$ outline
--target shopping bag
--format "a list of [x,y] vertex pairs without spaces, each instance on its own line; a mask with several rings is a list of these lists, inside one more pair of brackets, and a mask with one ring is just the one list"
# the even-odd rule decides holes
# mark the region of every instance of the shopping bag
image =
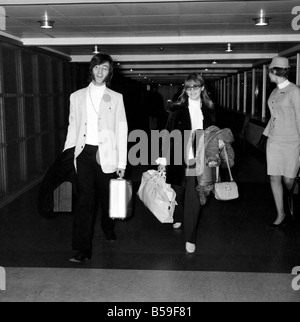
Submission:
[[132,214],[132,183],[123,179],[119,178],[120,179],[112,179],[110,182],[110,196],[109,211],[109,215],[111,219],[119,219],[123,220],[130,217]]
[[161,223],[173,223],[174,221],[173,217],[175,208],[177,204],[176,201],[176,194],[169,184],[166,183],[166,177],[164,172],[159,172],[155,170],[149,170],[143,174],[141,184],[138,191],[138,195],[141,200],[144,204],[155,216]]
[[224,150],[226,161],[227,166],[229,173],[230,178],[230,182],[221,182],[219,171],[219,167],[216,168],[216,182],[214,186],[214,190],[215,198],[218,200],[225,201],[237,199],[239,196],[238,187],[236,183],[233,178],[230,168],[229,162],[228,155],[226,151],[226,147],[225,143],[221,140],[219,140],[220,142],[219,141],[220,148],[223,148]]

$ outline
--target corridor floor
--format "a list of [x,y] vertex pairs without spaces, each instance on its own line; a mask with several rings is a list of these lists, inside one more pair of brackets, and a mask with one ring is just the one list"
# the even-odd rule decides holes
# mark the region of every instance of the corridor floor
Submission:
[[[291,274],[293,268],[300,265],[300,218],[299,196],[295,197],[296,220],[291,220],[286,227],[274,231],[266,229],[267,224],[275,219],[275,209],[266,171],[264,156],[250,152],[237,154],[233,175],[239,186],[240,198],[234,201],[225,202],[217,201],[212,196],[201,214],[198,231],[197,248],[195,255],[186,255],[183,230],[176,231],[168,224],[162,224],[148,211],[137,197],[134,199],[135,209],[133,217],[125,221],[116,222],[117,242],[107,243],[101,230],[98,216],[94,239],[94,251],[92,260],[83,264],[70,263],[68,259],[72,256],[71,243],[72,214],[64,214],[50,220],[40,216],[36,207],[38,186],[0,210],[0,265],[6,269],[7,279],[7,291],[0,291],[0,301],[80,301],[84,300],[101,301],[276,301],[300,301],[300,292],[292,290],[292,282],[295,276]],[[145,168],[129,168],[127,174],[136,191],[142,174]],[[102,290],[108,287],[110,292]]]

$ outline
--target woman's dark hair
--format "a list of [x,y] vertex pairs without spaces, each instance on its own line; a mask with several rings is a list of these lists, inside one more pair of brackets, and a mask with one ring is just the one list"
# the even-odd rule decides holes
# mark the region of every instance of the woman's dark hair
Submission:
[[285,78],[288,79],[289,77],[290,69],[288,68],[284,68],[274,67],[270,69],[270,72],[275,75],[279,77]]
[[105,81],[108,86],[110,85],[113,75],[113,60],[111,56],[107,54],[103,53],[99,53],[95,55],[94,55],[90,63],[89,72],[89,82],[90,82],[94,79],[93,70],[95,66],[101,65],[105,63],[109,63],[110,68],[109,69],[109,73]]
[[182,93],[179,97],[178,101],[176,103],[175,101],[175,106],[187,104],[189,96],[188,95],[186,89],[186,87],[192,83],[198,84],[199,85],[204,88],[202,92],[201,93],[201,98],[205,106],[212,109],[214,108],[214,104],[208,95],[204,79],[203,78],[200,74],[196,73],[192,73],[186,78]]

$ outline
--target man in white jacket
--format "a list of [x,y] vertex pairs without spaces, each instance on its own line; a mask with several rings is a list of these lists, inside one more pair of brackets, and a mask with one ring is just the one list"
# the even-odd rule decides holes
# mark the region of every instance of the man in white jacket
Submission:
[[107,88],[113,75],[113,61],[110,55],[99,53],[92,58],[90,65],[91,82],[89,86],[72,94],[70,98],[70,111],[68,132],[64,150],[75,147],[74,160],[79,189],[79,193],[74,218],[72,243],[73,249],[77,252],[71,260],[73,262],[82,262],[92,258],[92,244],[94,225],[94,218],[98,203],[100,203],[102,212],[102,228],[108,241],[116,241],[116,236],[114,230],[115,226],[114,221],[109,218],[109,186],[110,180],[116,177],[116,172],[119,177],[124,178],[127,161],[127,145],[128,129],[126,115],[122,95]]

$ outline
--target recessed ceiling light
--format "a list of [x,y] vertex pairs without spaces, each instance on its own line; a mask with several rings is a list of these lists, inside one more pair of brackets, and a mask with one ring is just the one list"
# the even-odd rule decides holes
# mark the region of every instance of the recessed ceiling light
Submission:
[[271,18],[265,16],[265,14],[263,10],[261,10],[260,17],[252,19],[255,21],[255,25],[258,26],[267,26],[269,25],[269,21]]
[[93,54],[99,54],[98,47],[96,44],[93,52]]
[[39,22],[40,24],[40,28],[43,29],[52,29],[54,28],[54,24],[55,22],[48,19],[48,16],[46,12],[45,15],[42,21],[41,19]]
[[228,52],[228,53],[233,51],[230,43],[227,45],[227,48],[226,52]]

